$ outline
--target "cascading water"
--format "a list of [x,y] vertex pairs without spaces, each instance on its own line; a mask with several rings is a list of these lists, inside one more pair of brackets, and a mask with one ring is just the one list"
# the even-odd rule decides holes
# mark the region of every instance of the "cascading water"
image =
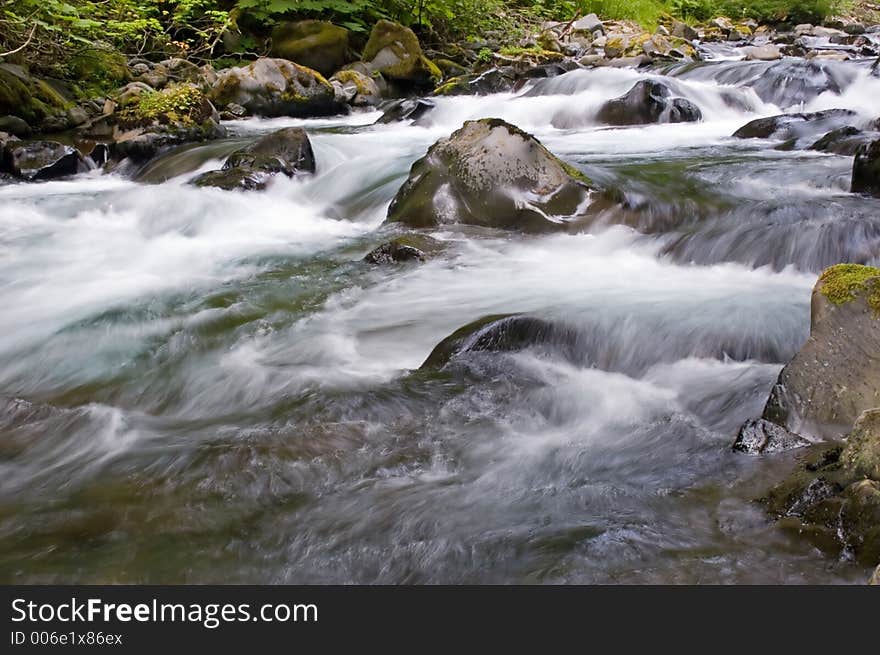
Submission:
[[[850,562],[833,562],[778,530],[749,498],[786,469],[787,454],[770,460],[733,454],[729,448],[739,423],[758,414],[780,368],[808,336],[810,292],[818,270],[839,260],[880,264],[880,202],[847,193],[851,158],[803,150],[781,150],[774,141],[732,139],[729,135],[751,119],[781,112],[850,107],[867,124],[880,84],[860,63],[819,66],[788,60],[779,63],[723,62],[652,72],[610,69],[578,70],[507,94],[443,99],[418,121],[375,126],[376,112],[322,120],[248,120],[233,124],[235,140],[179,149],[125,178],[93,172],[64,181],[0,186],[0,575],[8,582],[863,582],[866,571]],[[414,160],[468,119],[497,116],[535,134],[553,151],[626,199],[580,234],[537,237],[473,229],[438,229],[444,254],[418,266],[372,267],[358,261],[391,233],[380,223]],[[289,124],[308,128],[319,167],[316,176],[275,180],[266,192],[244,193],[195,188],[188,181],[255,136]],[[442,370],[419,367],[440,340],[475,318],[520,312],[563,326],[565,337],[506,353],[476,353]],[[701,109],[703,122],[610,129],[594,120],[600,105],[643,79],[662,79]]]

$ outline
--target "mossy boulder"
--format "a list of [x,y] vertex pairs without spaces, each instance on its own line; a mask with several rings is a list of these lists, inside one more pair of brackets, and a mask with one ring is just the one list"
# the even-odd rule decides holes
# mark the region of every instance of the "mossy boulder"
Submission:
[[46,80],[32,75],[20,66],[9,64],[0,64],[0,116],[15,116],[25,121],[36,131],[47,129],[62,129],[68,125],[67,112],[72,103]]
[[318,71],[325,76],[331,75],[349,61],[349,30],[325,21],[315,20],[303,20],[292,22],[282,22],[276,26],[271,35],[272,40],[271,53],[273,57],[289,60]]
[[337,72],[329,81],[333,86],[340,85],[338,90],[346,101],[353,106],[375,106],[381,101],[382,95],[379,86],[375,80],[370,76],[354,70],[343,70]]
[[565,229],[583,213],[593,194],[590,181],[584,174],[557,158],[533,136],[500,119],[492,118],[466,122],[458,131],[432,145],[425,156],[413,164],[410,174],[390,205],[387,221],[419,228],[458,223],[531,232],[542,232]]
[[847,432],[864,411],[880,406],[880,268],[851,264],[842,264],[831,267],[822,273],[814,288],[812,296],[810,337],[793,359],[782,370],[765,407],[763,418],[813,440],[836,439]]
[[225,161],[222,170],[206,172],[192,180],[193,185],[204,187],[216,187],[228,190],[260,190],[265,188],[272,177],[279,173],[291,177],[297,172],[313,173],[316,167],[314,154],[306,131],[298,127],[290,127],[278,130],[262,137],[253,143],[230,154]]
[[880,409],[876,409],[861,416],[845,443],[835,443],[816,447],[799,462],[792,473],[760,499],[771,514],[780,519],[780,525],[807,539],[819,549],[838,556],[845,552],[867,565],[873,565],[880,561],[880,481],[874,476],[878,471],[878,420]]
[[128,158],[137,161],[146,161],[156,156],[163,148],[184,143],[215,139],[225,135],[225,129],[218,125],[216,110],[201,89],[193,84],[176,84],[159,91],[145,91],[136,96],[128,107],[118,113],[111,158],[116,161]]
[[432,88],[442,80],[442,73],[438,67],[424,55],[417,37],[411,29],[387,20],[379,20],[373,28],[368,41],[364,49],[362,59],[373,71],[377,71],[390,80],[420,88]]
[[672,93],[666,85],[656,81],[643,80],[638,82],[623,96],[608,101],[601,106],[597,114],[597,120],[607,125],[622,126],[661,123],[674,123],[700,121],[703,117],[699,108],[687,99],[672,97]]
[[811,145],[809,149],[818,151],[831,153],[846,156],[852,156],[856,155],[861,147],[873,140],[872,134],[865,132],[854,126],[846,126],[829,131],[823,136]]
[[132,79],[131,72],[128,68],[126,58],[120,53],[108,47],[102,47],[98,46],[79,51],[71,58],[68,67],[73,79],[77,80],[83,94],[88,97],[100,96],[123,85]]
[[841,460],[843,467],[858,478],[863,477],[880,481],[880,407],[862,413],[854,425],[852,430],[847,438],[847,443],[841,455]]
[[880,198],[880,138],[859,146],[855,156],[853,167],[851,189],[853,193],[866,193]]
[[272,117],[282,116],[309,117],[330,115],[341,112],[342,107],[337,103],[333,86],[317,71],[283,59],[261,58],[246,66],[227,69],[220,72],[208,96],[220,107],[235,104],[245,108],[250,114]]

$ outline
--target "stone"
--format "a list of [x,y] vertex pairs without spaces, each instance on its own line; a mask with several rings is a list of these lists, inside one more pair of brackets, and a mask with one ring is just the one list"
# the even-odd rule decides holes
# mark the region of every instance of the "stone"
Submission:
[[381,73],[385,78],[417,88],[432,88],[442,80],[442,74],[438,67],[424,55],[417,37],[411,29],[387,20],[380,20],[374,26],[363,52],[362,58],[372,71]]
[[493,118],[467,122],[449,137],[435,142],[423,158],[414,163],[408,177],[390,205],[387,220],[418,228],[457,223],[528,232],[541,232],[565,230],[584,213],[592,198],[592,184],[586,176],[553,155],[535,138],[503,120]]
[[860,146],[856,152],[853,165],[851,188],[852,193],[865,193],[880,198],[880,138]]
[[753,61],[769,61],[781,59],[782,55],[780,48],[774,44],[770,43],[758,46],[747,46],[742,49],[746,60]]
[[806,446],[810,445],[810,442],[799,435],[795,434],[780,426],[760,418],[747,421],[741,428],[733,445],[733,450],[750,454],[769,454]]
[[838,439],[849,431],[862,412],[880,406],[880,269],[852,264],[841,264],[826,269],[818,279],[812,294],[810,337],[796,355],[782,370],[765,406],[763,418],[812,440]]
[[28,181],[47,180],[72,175],[85,170],[83,159],[77,150],[70,146],[56,142],[48,141],[36,141],[32,142],[18,142],[8,143],[4,151],[3,162],[5,171],[21,179]]
[[26,137],[30,136],[32,131],[31,128],[26,121],[16,116],[8,115],[0,117],[0,131],[19,137]]
[[340,90],[348,103],[354,106],[377,106],[383,97],[377,83],[372,77],[353,70],[344,70],[336,73],[330,80],[331,84],[339,84]]
[[597,112],[597,120],[608,125],[624,126],[657,123],[673,123],[697,121],[703,117],[697,106],[683,98],[673,98],[668,87],[657,81],[643,80],[636,83],[625,95],[607,102]]
[[302,20],[300,21],[285,21],[278,24],[272,32],[271,56],[292,61],[317,71],[328,77],[350,61],[349,52],[349,30],[325,21],[315,20]]
[[261,58],[246,66],[227,69],[220,72],[217,80],[210,90],[209,97],[221,108],[233,103],[245,107],[250,114],[272,117],[282,116],[303,117],[325,116],[339,113],[342,108],[336,101],[333,87],[319,72],[283,59]]

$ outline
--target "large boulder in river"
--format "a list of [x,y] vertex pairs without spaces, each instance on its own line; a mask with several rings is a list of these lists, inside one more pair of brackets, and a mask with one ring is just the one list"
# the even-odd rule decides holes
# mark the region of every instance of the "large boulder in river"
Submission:
[[849,125],[832,130],[813,143],[808,149],[846,156],[854,156],[860,148],[878,136],[876,132],[866,132]]
[[273,176],[280,173],[290,177],[297,172],[313,173],[315,169],[315,157],[306,131],[298,127],[290,127],[278,130],[259,139],[254,143],[233,152],[226,160],[221,170],[207,172],[195,178],[191,183],[201,187],[216,187],[228,190],[262,190]]
[[374,26],[363,52],[362,60],[373,70],[380,73],[388,79],[420,88],[432,88],[442,79],[442,71],[424,55],[417,37],[411,29],[387,20],[380,20]]
[[793,359],[782,369],[765,408],[763,418],[790,431],[814,440],[835,439],[848,432],[856,419],[866,410],[880,406],[880,268],[851,264],[840,264],[827,269],[820,277],[813,291],[812,297],[810,337]]
[[35,141],[31,142],[11,141],[6,144],[2,156],[2,165],[0,169],[21,179],[29,181],[46,180],[75,174],[87,170],[86,166],[78,150],[68,145],[51,141]]
[[349,40],[349,30],[325,21],[313,20],[282,22],[276,26],[271,35],[272,40],[271,53],[273,57],[289,60],[318,71],[325,76],[329,76],[348,62]]
[[865,193],[880,197],[880,138],[860,147],[856,152],[853,167],[851,190],[855,193]]
[[598,111],[597,120],[608,125],[622,126],[658,123],[672,123],[689,122],[701,120],[702,116],[700,109],[686,98],[673,98],[669,87],[659,82],[647,80],[637,82],[624,96],[606,102]]
[[376,106],[382,99],[382,94],[379,86],[373,78],[355,70],[340,70],[329,80],[337,93],[337,99],[356,107],[365,106]]
[[586,176],[553,155],[536,138],[500,119],[488,118],[475,121],[468,121],[448,138],[441,139],[431,146],[425,156],[413,164],[409,177],[398,192],[389,209],[387,221],[403,223],[411,227],[426,227],[456,223],[535,232],[564,229],[567,224],[582,214],[592,195],[590,182]]
[[319,72],[283,59],[261,58],[246,66],[233,68],[221,71],[209,94],[214,103],[222,107],[232,104],[240,105],[251,114],[272,117],[284,116],[307,117],[330,115],[339,112],[341,108],[336,99],[333,87]]

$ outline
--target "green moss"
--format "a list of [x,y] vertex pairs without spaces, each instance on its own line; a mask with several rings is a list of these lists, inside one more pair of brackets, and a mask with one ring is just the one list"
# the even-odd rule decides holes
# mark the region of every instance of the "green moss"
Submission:
[[421,55],[421,47],[415,33],[410,29],[388,20],[380,20],[374,26],[363,52],[363,61],[371,61],[384,47],[389,47],[399,56],[403,53],[413,56]]
[[876,313],[880,314],[880,268],[854,264],[839,264],[826,269],[819,278],[821,293],[833,304],[840,305],[852,301],[864,293],[867,303]]
[[73,78],[80,81],[80,87],[84,95],[92,97],[102,95],[123,85],[131,78],[125,57],[121,53],[101,48],[91,48],[74,56],[69,63],[68,68]]
[[367,85],[364,80],[369,78],[353,70],[344,70],[338,72],[334,75],[335,79],[344,84],[354,84],[358,94],[368,96],[374,93],[374,90]]
[[565,57],[561,53],[545,49],[538,46],[533,46],[529,47],[505,47],[500,50],[499,54],[509,57],[529,57],[541,60],[558,60]]
[[566,173],[573,178],[589,186],[592,186],[592,180],[585,174],[582,171],[568,163],[560,160],[561,165]]
[[129,117],[141,121],[150,121],[157,120],[162,123],[182,123],[188,125],[200,122],[203,117],[205,102],[204,94],[197,87],[190,85],[170,86],[162,91],[141,94],[137,103],[129,111]]

